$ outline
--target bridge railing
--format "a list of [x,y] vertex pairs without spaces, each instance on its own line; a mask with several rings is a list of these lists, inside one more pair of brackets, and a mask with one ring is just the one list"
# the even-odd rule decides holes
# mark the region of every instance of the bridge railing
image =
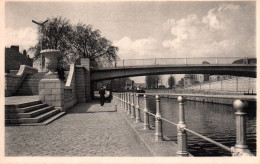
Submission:
[[117,67],[124,66],[137,66],[156,65],[181,65],[208,64],[256,64],[256,60],[255,58],[239,57],[202,57],[200,58],[160,58],[140,59],[130,59],[122,60],[118,60],[113,64]]
[[[238,99],[233,102],[233,106],[236,111],[235,113],[236,117],[236,145],[232,147],[229,147],[200,134],[188,128],[185,121],[185,112],[184,105],[185,99],[183,94],[177,97],[179,104],[179,122],[175,123],[164,118],[161,115],[160,95],[149,94],[139,93],[116,93],[113,95],[117,100],[117,102],[122,109],[134,119],[136,123],[141,123],[140,115],[140,111],[143,111],[143,129],[146,130],[150,129],[149,115],[155,117],[155,132],[154,137],[155,135],[154,141],[163,141],[162,124],[162,120],[169,123],[177,128],[177,143],[178,147],[176,152],[178,156],[189,156],[187,145],[187,132],[188,132],[201,138],[204,140],[216,145],[217,146],[230,152],[234,156],[252,156],[254,155],[250,152],[246,143],[246,122],[245,117],[246,115],[247,101]],[[148,108],[147,101],[147,95],[155,96],[156,102],[156,114],[150,112]],[[139,97],[143,95],[144,101],[144,107],[142,110],[139,105]],[[176,96],[178,94],[170,94]],[[190,96],[189,94],[185,96]],[[136,99],[134,98],[136,95]]]

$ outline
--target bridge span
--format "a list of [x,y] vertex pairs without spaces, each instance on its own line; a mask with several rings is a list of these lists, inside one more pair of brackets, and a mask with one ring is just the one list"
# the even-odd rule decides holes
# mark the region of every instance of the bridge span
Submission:
[[204,57],[202,58],[165,58],[143,59],[137,59],[119,60],[115,62],[113,66],[107,67],[91,68],[90,71],[91,77],[91,81],[99,81],[112,79],[119,78],[139,76],[152,75],[175,74],[199,74],[222,75],[229,75],[249,77],[256,77],[256,58],[236,57]]
[[99,81],[119,78],[139,76],[152,75],[175,74],[200,74],[223,75],[229,75],[238,76],[251,77],[255,78],[256,76],[256,64],[245,65],[245,64],[213,64],[207,65],[203,64],[200,64],[196,65],[170,65],[136,66],[129,66],[111,67],[97,68],[93,68],[89,71],[91,71],[90,77],[91,75],[91,81]]

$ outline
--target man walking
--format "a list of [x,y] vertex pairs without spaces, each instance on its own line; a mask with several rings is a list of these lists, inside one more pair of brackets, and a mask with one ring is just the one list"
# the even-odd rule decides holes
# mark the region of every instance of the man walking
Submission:
[[104,105],[105,91],[105,90],[102,86],[99,91],[100,97],[100,103],[102,107]]

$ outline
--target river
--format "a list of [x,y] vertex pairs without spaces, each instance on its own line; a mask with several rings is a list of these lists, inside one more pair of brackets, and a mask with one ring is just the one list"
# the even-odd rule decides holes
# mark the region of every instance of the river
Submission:
[[[186,123],[188,128],[196,132],[208,137],[229,147],[234,146],[236,142],[236,134],[235,115],[235,111],[231,105],[226,105],[207,103],[198,102],[190,101],[186,101],[184,106],[185,110]],[[231,153],[210,143],[199,138],[192,134],[188,133],[188,150],[192,155],[197,156],[231,156]],[[256,108],[253,104],[247,112],[248,114],[246,118],[247,122],[247,143],[250,150],[253,154],[256,154]],[[178,123],[178,103],[176,99],[170,98],[161,98],[161,113],[162,117],[167,119],[175,123]],[[176,134],[176,126],[163,121],[162,124],[163,134],[172,140],[177,142]],[[151,112],[155,113],[155,101],[154,96],[148,96],[148,107]],[[140,101],[140,106],[143,110],[144,105],[143,103],[143,99],[141,96]],[[152,126],[154,125],[154,117],[150,117],[150,121]],[[141,111],[141,118],[143,121],[143,114]]]

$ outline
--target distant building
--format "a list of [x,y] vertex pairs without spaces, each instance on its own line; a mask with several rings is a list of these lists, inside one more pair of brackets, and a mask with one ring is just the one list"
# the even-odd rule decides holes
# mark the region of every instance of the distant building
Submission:
[[134,89],[134,81],[132,80],[127,80],[126,83],[125,89],[128,90],[130,90]]
[[141,89],[143,89],[147,87],[146,83],[134,83],[134,87],[138,88],[139,87]]
[[194,77],[194,82],[197,83],[202,83],[206,81],[209,81],[209,75],[207,74],[195,74]]
[[97,82],[94,84],[94,89],[97,90],[98,90],[102,87],[105,87],[106,89],[110,89],[111,84],[111,80],[107,80],[103,81]]
[[15,46],[13,45],[9,48],[5,48],[5,73],[9,73],[10,70],[19,70],[21,64],[22,65],[33,66],[33,59],[30,58],[25,49],[22,54],[21,52],[20,54],[19,50],[19,46]]
[[186,74],[183,79],[183,82],[184,86],[188,86],[194,84],[195,80],[194,76],[195,78],[195,75],[191,74]]

